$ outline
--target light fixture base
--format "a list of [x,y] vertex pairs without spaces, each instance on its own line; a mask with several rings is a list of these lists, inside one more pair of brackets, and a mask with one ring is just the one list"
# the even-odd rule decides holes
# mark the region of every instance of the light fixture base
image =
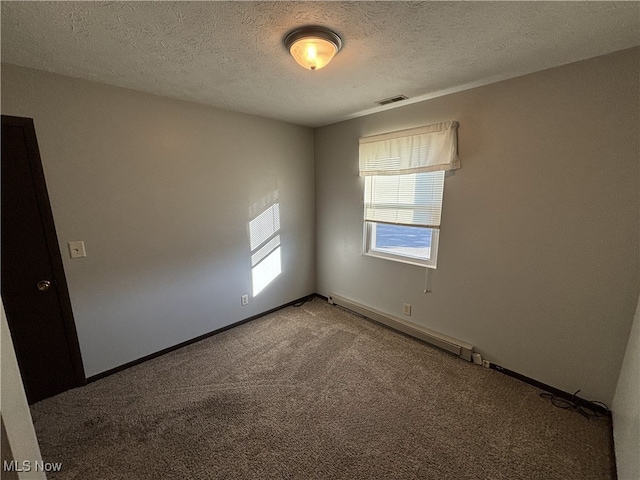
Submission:
[[306,26],[294,30],[287,34],[284,39],[284,44],[288,51],[289,51],[292,45],[297,41],[304,38],[311,37],[322,38],[334,44],[336,48],[336,53],[340,51],[342,47],[342,39],[334,32],[322,26]]

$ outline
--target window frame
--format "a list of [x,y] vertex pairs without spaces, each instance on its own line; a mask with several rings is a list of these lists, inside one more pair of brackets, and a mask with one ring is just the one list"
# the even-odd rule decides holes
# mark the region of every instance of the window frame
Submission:
[[415,226],[414,228],[430,229],[432,232],[430,252],[430,258],[426,259],[384,251],[378,250],[372,247],[374,237],[373,226],[382,222],[365,221],[363,231],[363,255],[390,260],[402,263],[435,269],[437,266],[437,259],[440,229]]

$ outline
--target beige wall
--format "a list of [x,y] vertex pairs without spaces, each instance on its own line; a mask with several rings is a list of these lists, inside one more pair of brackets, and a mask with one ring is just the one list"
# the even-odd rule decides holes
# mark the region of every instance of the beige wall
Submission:
[[[580,389],[583,397],[611,403],[638,297],[639,203],[639,48],[589,60],[331,125],[317,130],[315,146],[318,293],[325,295],[336,293],[402,318],[402,303],[413,304],[411,321],[471,343],[490,361],[568,392]],[[362,181],[358,176],[358,137],[439,122],[445,120],[459,120],[459,152],[463,168],[446,179],[438,267],[432,276],[432,293],[424,294],[425,269],[362,255]]]
[[614,442],[615,446],[618,480],[631,480],[640,479],[640,300],[639,300],[633,324],[629,338],[612,406]]
[[[315,292],[314,237],[313,131],[307,128],[4,64],[2,71],[2,114],[33,117],[72,301],[86,374],[91,376]],[[251,293],[251,270],[248,225],[260,203],[276,191],[280,202],[282,254],[282,274],[246,306],[242,308],[239,296]],[[66,243],[75,240],[84,240],[88,257],[70,260]]]

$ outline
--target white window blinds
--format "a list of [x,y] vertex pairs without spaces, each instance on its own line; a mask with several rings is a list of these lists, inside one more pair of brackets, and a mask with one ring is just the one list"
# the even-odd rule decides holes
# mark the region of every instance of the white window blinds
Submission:
[[420,226],[432,228],[439,228],[441,215],[444,180],[444,171],[402,175],[366,176],[365,181],[365,193],[364,197],[365,209],[365,221],[411,226]]
[[383,175],[398,175],[458,169],[460,165],[457,153],[457,132],[458,122],[450,121],[417,128],[360,138],[359,155],[360,176]]

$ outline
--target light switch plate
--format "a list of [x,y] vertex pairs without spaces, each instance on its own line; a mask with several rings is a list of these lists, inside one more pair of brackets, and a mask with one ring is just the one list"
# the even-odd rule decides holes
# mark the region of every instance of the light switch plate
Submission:
[[77,258],[86,257],[86,253],[84,243],[83,241],[73,241],[68,243],[68,245],[71,258]]

